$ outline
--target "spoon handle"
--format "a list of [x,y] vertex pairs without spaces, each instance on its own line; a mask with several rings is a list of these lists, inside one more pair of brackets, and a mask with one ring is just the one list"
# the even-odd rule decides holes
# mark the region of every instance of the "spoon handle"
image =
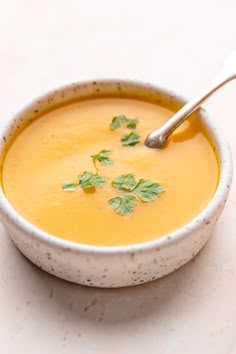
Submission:
[[151,148],[159,148],[165,145],[167,139],[170,134],[182,123],[188,118],[190,114],[194,112],[204,101],[216,91],[228,82],[236,78],[236,50],[226,61],[221,71],[214,81],[211,83],[196,96],[185,105],[176,113],[162,126],[158,129],[154,131],[146,138],[145,145]]

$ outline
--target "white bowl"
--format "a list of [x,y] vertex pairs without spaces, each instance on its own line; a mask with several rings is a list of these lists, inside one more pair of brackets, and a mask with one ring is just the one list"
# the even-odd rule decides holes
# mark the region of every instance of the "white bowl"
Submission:
[[[208,239],[213,230],[214,226],[222,211],[226,201],[231,184],[232,174],[232,161],[229,147],[224,137],[213,121],[203,109],[199,109],[197,114],[203,126],[212,141],[219,163],[220,174],[218,186],[214,196],[202,212],[186,225],[163,237],[141,243],[122,246],[95,246],[71,242],[58,238],[43,231],[31,224],[20,215],[16,211],[6,198],[0,187],[0,210],[1,220],[14,243],[25,256],[40,268],[58,277],[80,284],[99,287],[119,287],[136,285],[157,279],[170,273],[182,266],[198,253]],[[35,119],[45,111],[60,104],[86,98],[107,96],[130,97],[154,102],[174,110],[179,109],[186,101],[171,91],[155,86],[134,81],[122,80],[101,80],[73,84],[55,90],[41,97],[28,105],[8,121],[6,126],[0,133],[0,142],[1,169],[5,153],[12,140],[28,122]]]

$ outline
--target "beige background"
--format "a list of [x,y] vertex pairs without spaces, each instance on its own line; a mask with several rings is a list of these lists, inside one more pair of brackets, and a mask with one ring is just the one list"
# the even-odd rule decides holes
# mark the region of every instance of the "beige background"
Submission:
[[[61,281],[41,271],[27,261],[15,248],[0,226],[0,353],[35,354],[75,354],[126,354],[130,353],[169,354],[236,354],[236,246],[235,211],[236,192],[234,183],[229,200],[212,238],[200,254],[191,262],[175,273],[161,280],[131,289],[105,290],[86,288]],[[0,0],[0,119],[2,124],[5,117],[36,96],[58,85],[87,78],[112,77],[136,78],[169,87],[190,97],[211,80],[217,72],[226,56],[236,47],[236,0],[145,0],[95,1],[69,0]],[[234,157],[236,150],[236,82],[230,84],[212,98],[206,105],[222,128],[230,143]]]

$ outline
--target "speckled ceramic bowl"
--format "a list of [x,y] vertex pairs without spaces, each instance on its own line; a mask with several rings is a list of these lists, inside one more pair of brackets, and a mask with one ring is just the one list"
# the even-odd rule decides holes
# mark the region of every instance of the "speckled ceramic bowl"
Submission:
[[[58,277],[74,282],[85,285],[101,287],[120,287],[141,284],[164,276],[179,268],[196,255],[206,242],[213,230],[215,224],[221,213],[226,201],[231,183],[232,171],[232,161],[229,147],[225,139],[213,121],[204,110],[200,109],[197,114],[213,143],[214,148],[219,160],[220,172],[219,183],[215,195],[203,211],[193,220],[181,228],[161,238],[142,243],[125,246],[113,246],[105,247],[88,245],[70,242],[56,237],[44,232],[31,224],[18,214],[6,198],[1,188],[0,191],[0,208],[1,220],[15,244],[24,255],[35,264],[44,270]],[[176,111],[187,101],[170,91],[141,83],[129,81],[103,80],[104,81],[78,83],[57,89],[31,103],[9,120],[6,126],[0,133],[0,139],[1,169],[5,153],[12,140],[29,122],[35,119],[45,111],[58,105],[81,99],[106,96],[131,97],[159,104]]]

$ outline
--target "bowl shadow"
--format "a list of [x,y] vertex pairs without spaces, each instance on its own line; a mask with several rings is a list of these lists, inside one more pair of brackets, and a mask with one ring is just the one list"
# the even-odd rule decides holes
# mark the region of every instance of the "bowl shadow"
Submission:
[[171,274],[155,281],[134,287],[118,288],[113,289],[88,287],[68,282],[57,278],[43,271],[34,265],[26,258],[22,256],[30,269],[31,276],[36,278],[36,284],[39,280],[42,290],[40,296],[47,297],[42,300],[47,308],[43,311],[51,312],[60,310],[64,312],[69,320],[76,323],[80,322],[81,320],[96,323],[102,323],[106,326],[117,323],[126,323],[132,321],[142,321],[145,317],[152,316],[159,317],[166,309],[171,308],[184,296],[186,287],[189,287],[189,280],[195,268],[200,266],[201,261],[204,251],[202,251],[189,262],[178,270]]

